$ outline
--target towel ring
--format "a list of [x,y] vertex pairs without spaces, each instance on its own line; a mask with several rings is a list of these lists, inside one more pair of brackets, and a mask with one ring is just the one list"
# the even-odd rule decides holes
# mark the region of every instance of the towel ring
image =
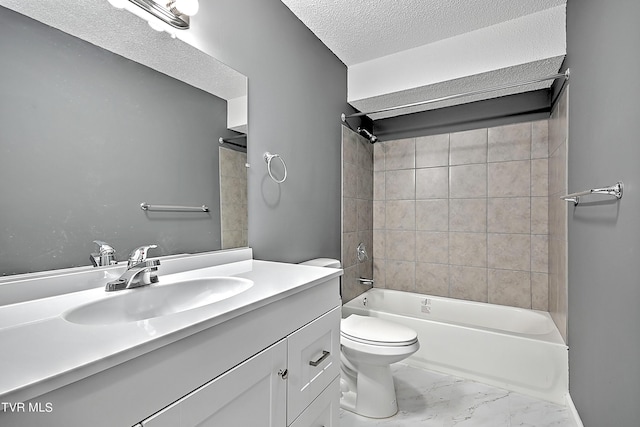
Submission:
[[[287,168],[285,163],[283,159],[277,154],[272,154],[269,152],[265,152],[263,156],[264,159],[267,164],[268,173],[272,180],[278,184],[282,183],[286,180],[287,176]],[[273,174],[271,168],[271,163],[274,158],[278,158],[281,161],[284,168],[284,177],[280,180],[276,179]]]

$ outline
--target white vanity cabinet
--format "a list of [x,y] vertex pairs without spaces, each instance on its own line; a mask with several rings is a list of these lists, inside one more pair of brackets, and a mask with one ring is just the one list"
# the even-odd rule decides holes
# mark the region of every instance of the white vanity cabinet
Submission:
[[[5,342],[25,342],[24,338],[42,343],[44,350],[29,359],[29,366],[21,361],[34,353],[19,346],[7,346],[11,357],[20,358],[14,365],[28,373],[30,366],[43,373],[38,382],[3,397],[8,402],[23,402],[26,408],[53,408],[49,411],[0,411],[0,427],[129,427],[248,426],[337,427],[339,398],[339,334],[341,305],[339,283],[339,271],[251,260],[213,268],[205,273],[214,276],[236,274],[254,281],[255,285],[235,299],[162,318],[124,324],[96,326],[69,323],[59,316],[0,331]],[[183,321],[189,326],[173,329],[175,324]],[[49,376],[49,370],[62,373]]]
[[277,427],[285,425],[286,384],[281,375],[286,364],[286,340],[282,340],[222,375],[199,388],[173,404],[142,422],[141,427],[208,427],[231,426]]
[[323,315],[237,366],[195,390],[169,406],[141,422],[140,427],[208,427],[231,426],[272,427],[329,427],[338,425],[339,385],[339,336],[340,306]]
[[[296,331],[287,338],[288,350],[288,381],[287,418],[287,425],[292,424],[300,415],[339,375],[340,358],[339,337],[339,330],[341,315],[341,307],[338,307]],[[339,391],[333,394],[339,402]]]

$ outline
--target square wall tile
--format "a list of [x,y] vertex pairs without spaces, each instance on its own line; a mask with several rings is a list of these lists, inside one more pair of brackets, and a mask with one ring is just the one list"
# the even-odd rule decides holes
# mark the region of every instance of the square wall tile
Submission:
[[415,292],[416,287],[415,284],[415,263],[413,262],[387,260],[385,264],[385,270],[386,274],[385,283],[387,289],[393,289],[403,291]]
[[531,235],[531,271],[533,272],[548,273],[549,269],[549,239],[548,235]]
[[404,201],[387,201],[385,210],[386,228],[388,230],[415,230],[415,201],[411,200]]
[[416,200],[416,229],[424,231],[448,231],[449,213],[449,199],[431,199],[429,200]]
[[386,288],[386,275],[385,270],[386,262],[384,259],[374,258],[373,263],[373,269],[374,287],[379,288]]
[[547,197],[531,197],[531,234],[547,234],[549,231],[549,205]]
[[440,264],[416,263],[416,292],[429,295],[449,297],[449,266]]
[[449,134],[441,134],[416,138],[416,168],[422,168],[442,166],[447,166],[449,161]]
[[402,231],[388,230],[386,233],[386,243],[385,256],[386,260],[411,261],[415,261],[416,253],[416,236],[414,231]]
[[226,249],[237,248],[242,246],[246,246],[246,244],[241,230],[224,230],[222,237],[222,249]]
[[549,311],[548,298],[548,289],[549,285],[548,274],[544,273],[539,273],[531,272],[531,291],[532,309],[536,310]]
[[449,232],[449,263],[453,265],[471,266],[478,267],[487,267],[487,234],[483,233],[467,233]]
[[371,230],[373,227],[373,203],[371,200],[367,200],[357,199],[357,225],[358,231],[367,230]]
[[531,159],[548,158],[549,154],[549,147],[548,120],[540,120],[532,123],[531,138]]
[[522,123],[491,128],[488,129],[488,162],[495,162],[530,159],[531,151],[531,122]]
[[357,254],[358,236],[356,232],[349,233],[342,233],[342,257],[341,261],[343,268],[347,268],[356,265],[357,261]]
[[[372,259],[370,259],[358,264],[358,271],[359,277],[372,279],[373,277],[373,263]],[[363,288],[368,289],[364,285],[360,284]]]
[[385,195],[385,187],[386,173],[383,171],[379,172],[373,172],[373,200],[385,200],[386,196]]
[[487,235],[488,249],[487,253],[488,263],[489,268],[512,270],[530,271],[531,261],[531,236],[528,234],[491,234]]
[[530,233],[530,197],[515,197],[513,198],[492,198],[488,199],[488,218],[487,231],[491,233]]
[[358,179],[358,171],[356,166],[348,164],[344,164],[342,173],[343,175],[343,180],[342,187],[343,197],[353,198],[357,197]]
[[[362,243],[365,245],[365,249],[369,258],[373,257],[372,256],[373,246],[373,230],[367,230],[363,231],[359,231],[357,234],[357,242],[356,249],[358,244]],[[359,264],[359,261],[355,262]],[[357,248],[356,251],[357,254]],[[357,255],[356,258],[357,260]]]
[[374,194],[373,171],[368,169],[358,168],[357,187],[357,197],[361,199],[372,200],[374,199]]
[[373,145],[363,138],[359,136],[359,143],[357,146],[357,160],[359,168],[370,171],[374,170],[373,169],[374,158],[373,155]]
[[353,232],[357,231],[357,199],[349,198],[343,198],[343,211],[342,224],[343,232]]
[[526,197],[530,196],[530,160],[520,161],[493,163],[488,163],[488,197]]
[[487,128],[459,132],[450,134],[450,165],[458,165],[480,163],[486,163],[487,159]]
[[348,268],[344,268],[344,273],[341,277],[342,298],[342,302],[345,303],[351,300],[359,295],[359,291],[358,274],[358,266],[352,266]]
[[473,198],[486,197],[487,193],[487,164],[472,164],[474,165],[451,166],[449,179],[450,187],[449,198]]
[[511,271],[505,270],[489,269],[488,274],[488,302],[494,304],[507,305],[517,307],[531,309],[531,283],[530,272],[526,271]]
[[[469,300],[553,310],[552,318],[561,324],[566,321],[566,285],[560,282],[567,275],[560,236],[566,240],[566,204],[558,204],[553,191],[560,192],[566,175],[566,118],[555,111],[553,128],[547,120],[392,141],[370,145],[352,131],[343,149],[343,232],[343,263],[353,283],[358,277],[373,275],[376,286]],[[361,241],[366,242],[372,261],[357,264],[355,246]],[[549,157],[549,147],[564,147],[554,152],[555,157]],[[364,287],[348,288],[347,293],[361,292]]]
[[436,167],[434,168],[416,169],[416,199],[448,198],[448,167]]
[[445,232],[416,232],[415,236],[416,244],[416,260],[420,262],[446,264],[449,262],[449,235]]
[[[373,229],[385,229],[386,225],[386,201],[373,201]],[[343,221],[347,221],[344,218]]]
[[449,223],[450,231],[479,232],[483,233],[487,231],[487,198],[479,199],[449,199]]
[[531,196],[548,196],[549,171],[548,164],[548,159],[536,159],[531,161]]
[[450,297],[455,298],[474,301],[484,302],[488,302],[487,269],[485,268],[469,267],[450,265]]
[[412,169],[410,170],[403,170],[387,171],[385,177],[385,196],[386,200],[414,200],[416,196],[415,187],[416,189],[415,183],[416,171]]
[[385,157],[385,170],[411,169],[415,168],[415,139],[411,138],[410,139],[396,140],[382,143],[386,146]]
[[387,230],[373,230],[373,254],[369,257],[373,256],[374,259],[386,259],[386,236]]
[[373,167],[374,171],[385,171],[385,161],[386,145],[383,143],[378,143],[373,145],[373,157],[374,165]]

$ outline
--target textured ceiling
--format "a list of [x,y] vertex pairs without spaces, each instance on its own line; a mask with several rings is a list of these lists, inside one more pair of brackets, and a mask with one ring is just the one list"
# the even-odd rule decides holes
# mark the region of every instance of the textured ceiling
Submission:
[[227,100],[247,95],[247,78],[241,74],[192,46],[178,39],[173,39],[166,33],[153,31],[146,22],[127,11],[116,9],[106,0],[66,0],[62,2],[53,2],[49,0],[0,0],[0,5],[25,15],[98,46],[149,67]]
[[[281,0],[348,68],[348,102],[360,111],[371,111],[428,100],[454,94],[482,90],[515,82],[526,81],[556,73],[560,67],[566,53],[566,17],[563,12],[567,0],[402,0]],[[369,115],[373,120],[465,103],[549,87],[552,81],[406,109]]]
[[348,66],[483,28],[557,6],[567,4],[565,0],[373,0],[282,0],[285,5],[330,49]]

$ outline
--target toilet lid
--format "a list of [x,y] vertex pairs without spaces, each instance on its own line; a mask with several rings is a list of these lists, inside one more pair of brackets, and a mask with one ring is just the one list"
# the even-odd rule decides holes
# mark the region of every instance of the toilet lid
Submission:
[[417,341],[417,333],[412,329],[408,327],[373,317],[352,314],[341,321],[341,334],[351,339],[361,342],[366,342],[374,344],[399,346],[402,345],[411,345]]

